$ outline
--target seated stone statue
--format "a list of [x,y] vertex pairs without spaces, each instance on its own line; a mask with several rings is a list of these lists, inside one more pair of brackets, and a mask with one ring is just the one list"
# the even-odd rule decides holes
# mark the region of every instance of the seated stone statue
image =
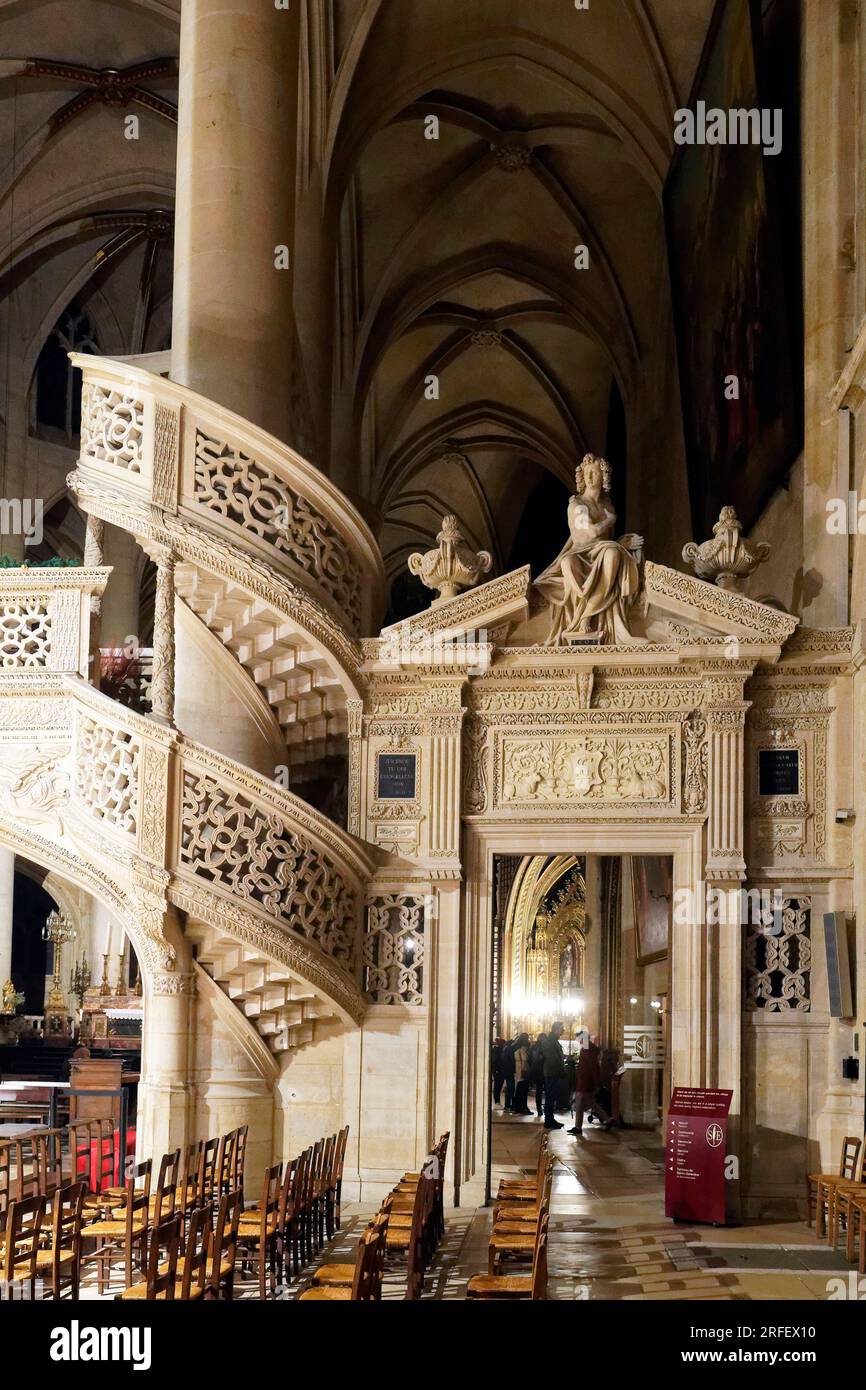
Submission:
[[643,538],[632,534],[613,540],[616,514],[610,498],[611,466],[604,460],[588,453],[576,470],[576,495],[569,500],[568,513],[570,539],[559,555],[534,584],[553,612],[546,644],[558,644],[585,637],[594,637],[602,644],[635,644],[628,630],[627,611],[639,588],[638,559],[643,546]]

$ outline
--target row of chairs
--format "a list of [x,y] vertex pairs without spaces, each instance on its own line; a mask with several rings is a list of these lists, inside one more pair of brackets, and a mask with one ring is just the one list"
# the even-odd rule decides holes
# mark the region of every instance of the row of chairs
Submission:
[[[535,1174],[531,1178],[501,1181],[494,1205],[492,1230],[489,1244],[487,1273],[473,1276],[467,1286],[467,1299],[487,1301],[544,1300],[547,1294],[547,1244],[553,1169],[553,1158],[544,1135],[540,1144]],[[532,1265],[529,1273],[506,1273],[505,1264]]]
[[421,1298],[425,1273],[445,1230],[444,1205],[444,1173],[450,1134],[446,1132],[426,1158],[419,1172],[407,1172],[384,1200],[379,1210],[360,1237],[354,1263],[334,1263],[321,1265],[313,1274],[310,1287],[300,1294],[300,1301],[379,1301],[387,1258],[391,1255],[406,1259],[407,1279],[405,1298],[413,1301]]
[[347,1125],[337,1134],[321,1139],[284,1165],[275,1165],[265,1170],[260,1199],[257,1204],[242,1213],[240,1227],[243,1269],[257,1272],[260,1298],[274,1297],[278,1285],[283,1286],[296,1277],[340,1227],[342,1219],[342,1187],[346,1148],[349,1130]]
[[[58,1298],[66,1284],[73,1298],[77,1297],[83,1270],[95,1264],[100,1295],[109,1287],[115,1262],[122,1262],[125,1285],[133,1286],[135,1265],[147,1269],[150,1231],[157,1231],[157,1246],[177,1218],[179,1251],[184,1252],[195,1210],[211,1209],[210,1233],[219,1235],[214,1251],[226,1242],[233,1248],[231,1226],[234,1222],[235,1240],[243,1205],[242,1191],[247,1131],[245,1126],[217,1138],[201,1141],[162,1157],[155,1193],[152,1189],[152,1161],[134,1166],[121,1187],[111,1185],[110,1149],[114,1140],[101,1121],[76,1122],[64,1131],[42,1131],[18,1138],[15,1159],[9,1159],[4,1181],[5,1209],[0,1236],[0,1262],[7,1288],[20,1294],[29,1282],[32,1298],[37,1277]],[[216,1272],[226,1262],[222,1258],[209,1272],[210,1286],[230,1289],[230,1283]],[[220,1229],[221,1212],[223,1228],[228,1224],[224,1242]],[[222,1213],[222,1198],[233,1198]],[[25,1137],[30,1148],[21,1147]]]
[[[857,1261],[859,1274],[866,1274],[866,1133],[864,1137],[846,1136],[842,1143],[839,1165],[836,1173],[811,1173],[806,1176],[807,1223],[814,1223],[816,1238],[828,1240],[831,1247],[835,1249],[842,1231],[846,1233],[846,1256],[851,1263]],[[859,1258],[856,1252],[859,1241]]]

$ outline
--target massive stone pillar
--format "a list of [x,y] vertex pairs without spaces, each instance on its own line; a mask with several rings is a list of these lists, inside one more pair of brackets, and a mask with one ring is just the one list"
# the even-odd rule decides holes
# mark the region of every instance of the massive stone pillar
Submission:
[[172,355],[172,378],[284,438],[289,439],[293,328],[292,298],[299,22],[300,4],[280,8],[260,0],[184,0],[181,16],[180,77]]
[[13,899],[15,854],[13,850],[0,846],[0,989],[12,976]]
[[823,0],[805,0],[802,9],[802,112],[805,436],[804,443],[804,574],[803,621],[814,626],[843,626],[848,620],[848,538],[827,533],[827,502],[832,498],[846,498],[849,485],[848,455],[840,436],[839,420],[828,395],[844,364],[851,337],[855,249],[850,243],[854,225],[855,151],[856,82],[852,68],[857,53],[854,5],[828,5]]

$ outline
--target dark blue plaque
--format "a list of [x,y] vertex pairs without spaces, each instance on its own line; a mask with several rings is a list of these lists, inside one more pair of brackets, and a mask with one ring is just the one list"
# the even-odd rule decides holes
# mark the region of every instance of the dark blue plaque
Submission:
[[416,784],[416,753],[380,753],[378,757],[377,784],[377,798],[382,799],[414,799]]
[[799,749],[761,749],[758,754],[759,762],[759,795],[764,796],[797,796],[799,792]]

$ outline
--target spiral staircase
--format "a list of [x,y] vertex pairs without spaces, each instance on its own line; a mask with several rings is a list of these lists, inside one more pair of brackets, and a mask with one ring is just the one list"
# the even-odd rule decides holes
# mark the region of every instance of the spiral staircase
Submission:
[[[223,646],[256,699],[265,698],[285,740],[288,767],[305,766],[345,749],[348,701],[360,698],[361,635],[376,629],[385,587],[381,556],[365,522],[326,478],[286,446],[228,411],[140,367],[74,354],[84,378],[80,459],[68,482],[91,520],[89,553],[80,569],[9,571],[0,576],[0,725],[10,758],[0,778],[0,833],[8,843],[97,892],[137,923],[136,948],[152,970],[172,971],[172,953],[152,923],[167,904],[177,911],[196,962],[276,1059],[313,1041],[322,1020],[360,1021],[366,1007],[361,971],[365,892],[380,853],[344,831],[284,787],[178,731],[169,719],[137,715],[90,686],[91,621],[110,573],[99,561],[99,522],[127,529],[158,562],[153,686],[172,684],[173,598],[159,604],[160,574],[167,575],[177,598]],[[206,697],[216,705],[222,697],[217,685]]]

